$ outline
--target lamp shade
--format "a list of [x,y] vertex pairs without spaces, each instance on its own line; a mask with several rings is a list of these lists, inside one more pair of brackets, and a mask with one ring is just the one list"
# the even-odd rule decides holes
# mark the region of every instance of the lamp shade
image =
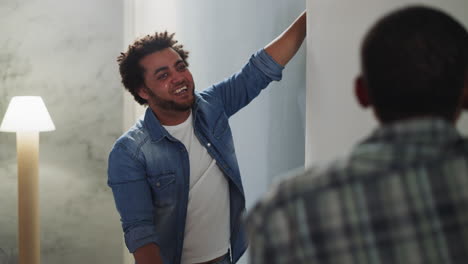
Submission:
[[42,99],[40,96],[16,96],[11,99],[3,120],[0,126],[0,131],[8,132],[47,131],[56,130],[52,120]]

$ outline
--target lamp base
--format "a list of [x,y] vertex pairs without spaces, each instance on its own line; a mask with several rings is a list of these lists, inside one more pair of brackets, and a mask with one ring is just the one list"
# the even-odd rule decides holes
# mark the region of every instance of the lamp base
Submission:
[[39,201],[38,171],[39,153],[39,132],[17,132],[17,153],[18,175],[18,227],[19,235],[18,239],[19,255],[19,264],[40,264],[40,236]]

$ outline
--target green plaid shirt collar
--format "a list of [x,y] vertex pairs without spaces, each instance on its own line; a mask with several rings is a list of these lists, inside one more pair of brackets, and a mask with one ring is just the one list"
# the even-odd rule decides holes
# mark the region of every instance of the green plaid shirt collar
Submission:
[[419,119],[403,121],[389,124],[377,128],[365,142],[371,143],[374,142],[386,142],[403,144],[420,145],[429,143],[438,144],[445,144],[448,142],[461,139],[461,136],[453,125],[442,119],[431,119]]
[[[365,166],[369,166],[373,169],[377,166],[398,167],[407,166],[411,164],[433,159],[438,160],[442,158],[445,151],[451,151],[464,144],[464,140],[460,134],[453,125],[442,119],[418,119],[416,120],[410,120],[394,123],[377,128],[369,137],[355,147],[352,151],[350,157],[350,166],[354,167]],[[365,171],[360,172],[365,174]]]
[[317,166],[281,181],[249,214],[248,223],[251,246],[250,253],[251,263],[319,263],[354,264],[377,263],[381,264],[400,263],[468,263],[468,145],[451,123],[438,119],[421,119],[404,121],[378,128],[365,140],[356,146],[348,157],[324,166]]

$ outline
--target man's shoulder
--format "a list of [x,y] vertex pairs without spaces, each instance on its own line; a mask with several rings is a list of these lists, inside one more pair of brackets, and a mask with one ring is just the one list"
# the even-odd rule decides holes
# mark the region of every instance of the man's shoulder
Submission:
[[123,148],[129,151],[133,152],[140,148],[144,143],[148,141],[150,137],[149,132],[145,126],[143,120],[140,119],[130,128],[117,139],[114,145],[113,149],[119,148]]
[[200,106],[203,107],[209,105],[213,103],[213,99],[214,101],[218,101],[220,100],[216,97],[217,95],[213,93],[212,88],[213,87],[210,87],[203,90],[195,92],[197,106],[200,107]]
[[341,158],[328,163],[313,166],[292,171],[283,176],[280,180],[276,182],[266,195],[258,202],[252,212],[252,214],[261,214],[266,217],[274,212],[283,209],[302,200],[309,200],[313,196],[316,198],[347,184],[351,179],[353,174],[351,172],[353,166],[350,166],[348,158]]
[[223,86],[225,81],[218,83],[211,86],[203,90],[195,92],[196,98],[196,102],[199,108],[203,110],[208,107],[208,108],[212,107],[216,105],[222,105],[222,101],[220,97],[220,94],[216,92],[217,87],[219,86]]
[[[456,145],[450,151],[446,150],[443,156],[428,160],[421,160],[415,163],[406,163],[382,159],[382,156],[394,154],[382,152],[381,148],[376,149],[359,147],[354,150],[349,156],[338,159],[331,162],[318,165],[290,173],[281,178],[257,204],[251,214],[261,214],[263,218],[267,218],[276,212],[283,211],[302,202],[307,203],[307,207],[321,206],[321,201],[332,199],[333,195],[341,195],[347,192],[349,188],[359,186],[363,187],[384,186],[392,179],[403,180],[404,177],[410,177],[415,170],[425,169],[431,171],[438,171],[442,168],[459,172],[450,174],[446,179],[453,177],[465,177],[466,165],[468,158],[468,140],[460,139]],[[428,177],[438,178],[439,174],[429,173]]]
[[224,111],[222,100],[219,96],[219,94],[217,94],[211,89],[209,88],[202,91],[196,93],[196,101],[197,117],[200,117],[208,119],[218,118],[220,113]]

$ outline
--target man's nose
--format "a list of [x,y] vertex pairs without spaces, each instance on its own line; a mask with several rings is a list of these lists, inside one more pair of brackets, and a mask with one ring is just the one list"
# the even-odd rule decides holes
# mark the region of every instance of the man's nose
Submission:
[[184,75],[182,73],[175,71],[173,75],[172,82],[172,83],[177,84],[184,81]]

